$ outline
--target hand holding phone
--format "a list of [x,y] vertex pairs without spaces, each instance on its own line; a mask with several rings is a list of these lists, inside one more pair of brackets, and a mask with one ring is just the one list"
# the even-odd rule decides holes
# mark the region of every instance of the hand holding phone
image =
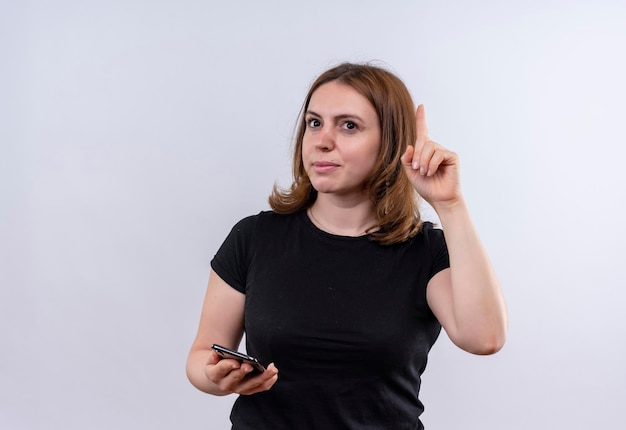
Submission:
[[212,344],[212,349],[223,359],[233,359],[241,363],[245,363],[249,364],[254,368],[253,372],[263,373],[265,370],[264,366],[255,358],[243,353],[229,349],[225,347],[216,344]]

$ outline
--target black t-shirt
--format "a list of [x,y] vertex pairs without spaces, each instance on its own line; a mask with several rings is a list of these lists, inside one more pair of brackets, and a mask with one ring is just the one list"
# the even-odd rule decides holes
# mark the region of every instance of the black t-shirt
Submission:
[[433,275],[450,266],[443,231],[426,222],[418,235],[400,244],[384,246],[363,237],[336,236],[320,230],[311,222],[305,212],[289,215],[262,212],[237,223],[212,261],[212,268],[228,284],[245,295],[245,327],[247,352],[266,364],[274,362],[279,370],[279,380],[268,392],[238,397],[230,417],[235,430],[286,429],[292,430],[321,429],[423,429],[419,418],[424,408],[419,399],[420,377],[426,366],[427,354],[442,329],[426,302],[426,286]]

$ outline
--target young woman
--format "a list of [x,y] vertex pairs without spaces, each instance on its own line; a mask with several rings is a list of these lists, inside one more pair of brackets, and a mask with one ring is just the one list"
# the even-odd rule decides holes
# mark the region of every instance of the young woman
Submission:
[[[470,218],[459,184],[459,162],[456,154],[429,140],[423,105],[415,109],[406,86],[392,73],[376,66],[345,63],[326,71],[314,82],[305,100],[294,152],[292,185],[288,190],[275,189],[269,199],[272,210],[240,220],[216,254],[212,266],[198,332],[187,361],[188,378],[198,389],[216,395],[239,394],[231,414],[233,429],[422,429],[419,417],[424,408],[417,395],[429,351],[443,327],[454,344],[473,354],[493,354],[503,346],[508,321],[500,286]],[[250,365],[219,357],[211,348],[212,343],[237,349],[245,331],[247,353],[268,364],[264,373],[254,373]],[[443,231],[419,219],[418,196],[432,205],[441,221]]]

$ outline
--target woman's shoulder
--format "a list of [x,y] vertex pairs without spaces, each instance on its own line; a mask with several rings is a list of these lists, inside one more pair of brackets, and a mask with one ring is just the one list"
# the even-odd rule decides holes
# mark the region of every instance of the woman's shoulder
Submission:
[[293,223],[285,222],[287,216],[277,214],[271,211],[262,211],[254,215],[249,215],[242,218],[234,224],[221,247],[225,249],[237,249],[246,252],[256,246],[274,238],[289,235],[288,227],[285,226]]
[[425,221],[422,226],[419,232],[415,237],[419,243],[418,246],[424,249],[428,249],[431,255],[447,256],[447,247],[443,230],[432,222]]
[[420,230],[419,234],[430,235],[437,235],[442,233],[443,232],[440,228],[436,226],[436,224],[430,221],[424,221]]
[[421,240],[428,239],[428,237],[435,235],[439,235],[442,231],[436,224],[430,221],[422,221],[420,226],[416,233],[406,241],[411,242],[417,240]]
[[275,212],[267,209],[256,214],[246,216],[236,223],[233,229],[249,231],[255,230],[260,228],[263,229],[282,226],[287,220],[295,219],[298,214],[293,214],[287,215],[275,213]]
[[424,221],[421,226],[417,234],[408,240],[408,243],[412,246],[425,246],[431,248],[438,248],[445,245],[445,240],[443,230],[431,221]]

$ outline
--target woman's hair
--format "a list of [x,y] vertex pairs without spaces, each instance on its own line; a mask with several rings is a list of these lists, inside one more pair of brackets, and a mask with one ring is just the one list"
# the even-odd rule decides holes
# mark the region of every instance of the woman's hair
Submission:
[[304,115],[308,108],[312,95],[320,86],[333,81],[352,87],[369,101],[376,111],[380,122],[381,132],[381,146],[375,166],[364,184],[364,188],[374,206],[377,224],[370,230],[369,237],[373,240],[385,245],[399,243],[416,234],[420,229],[422,224],[419,211],[419,198],[405,173],[400,159],[408,145],[414,144],[416,137],[415,110],[413,102],[408,90],[402,81],[392,73],[379,67],[367,64],[343,63],[322,73],[313,83],[306,97],[299,117],[293,159],[293,182],[288,189],[280,189],[275,185],[272,193],[269,198],[269,203],[274,212],[282,214],[291,214],[309,208],[317,198],[317,192],[313,187],[307,174],[302,159],[302,147],[306,126]]

